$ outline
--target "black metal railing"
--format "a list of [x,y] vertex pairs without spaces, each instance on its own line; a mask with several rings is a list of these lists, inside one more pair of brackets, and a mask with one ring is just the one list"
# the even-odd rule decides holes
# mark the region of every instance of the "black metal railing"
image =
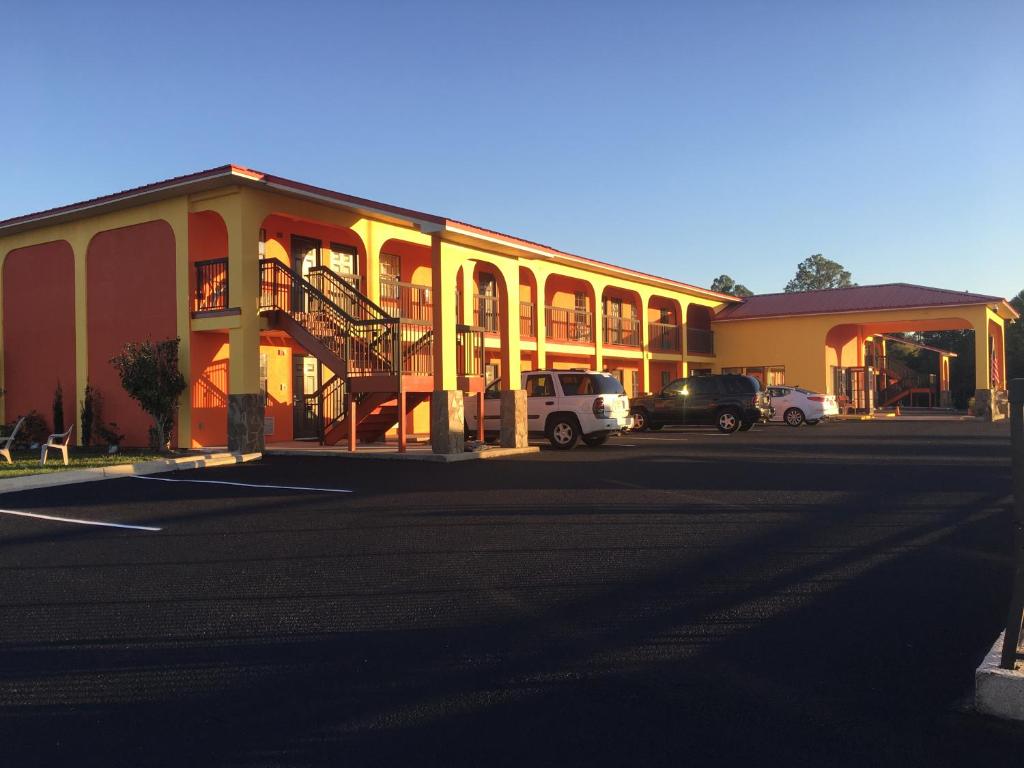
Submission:
[[536,327],[535,305],[529,302],[520,302],[520,337],[535,338],[537,334]]
[[195,262],[195,291],[193,307],[193,312],[206,312],[227,310],[228,306],[228,258],[219,258]]
[[382,321],[392,318],[391,314],[359,291],[358,284],[348,275],[340,275],[326,267],[321,266],[310,269],[306,277],[309,283],[332,301],[349,316],[358,321]]
[[604,317],[604,343],[622,346],[630,346],[639,347],[641,343],[641,329],[639,320],[632,317]]
[[649,334],[649,348],[653,351],[678,352],[681,351],[680,344],[681,337],[679,325],[656,322],[651,322],[648,324]]
[[547,306],[545,310],[546,316],[546,338],[553,341],[576,342],[593,342],[593,316],[589,311],[559,307]]
[[380,303],[382,307],[389,315],[420,323],[433,324],[432,286],[402,282],[382,278],[380,282]]
[[714,349],[714,332],[709,330],[687,327],[687,354],[694,354],[712,356],[715,354]]
[[463,325],[458,325],[456,331],[457,363],[457,375],[461,377],[474,376],[483,376],[485,368],[484,330],[482,328]]
[[475,295],[474,317],[474,321],[476,325],[484,329],[485,332],[496,333],[500,331],[500,321],[499,323],[500,310],[499,297],[486,295]]

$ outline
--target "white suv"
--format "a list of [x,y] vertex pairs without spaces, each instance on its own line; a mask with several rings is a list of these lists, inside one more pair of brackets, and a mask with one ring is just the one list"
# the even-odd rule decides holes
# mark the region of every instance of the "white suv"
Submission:
[[[552,446],[558,449],[571,449],[581,437],[586,445],[593,447],[601,445],[611,436],[630,428],[632,424],[628,399],[618,379],[606,372],[573,369],[528,371],[522,374],[522,387],[527,392],[528,414],[528,428],[531,433],[546,435]],[[486,432],[497,432],[500,428],[500,379],[491,383],[484,392],[484,424]],[[477,431],[477,395],[468,397],[465,407],[467,432],[471,434]]]

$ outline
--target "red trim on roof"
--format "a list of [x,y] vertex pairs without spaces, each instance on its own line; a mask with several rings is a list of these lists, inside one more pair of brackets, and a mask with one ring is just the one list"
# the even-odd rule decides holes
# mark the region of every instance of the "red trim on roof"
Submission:
[[754,295],[745,299],[742,304],[725,307],[714,320],[721,321],[814,314],[948,307],[994,303],[1006,303],[1004,298],[905,283],[885,284],[813,291]]
[[31,221],[36,218],[47,217],[85,207],[90,207],[116,201],[121,198],[158,190],[168,187],[200,180],[236,171],[252,173],[240,167],[232,165],[224,165],[217,167],[156,182],[110,194],[11,218],[4,220],[0,220],[0,227]]
[[456,220],[448,219],[445,224],[466,229],[477,234],[501,239],[507,241],[512,245],[523,246],[544,251],[552,255],[565,257],[600,266],[607,267],[633,275],[669,283],[691,291],[696,291],[714,298],[718,298],[724,301],[739,302],[740,298],[729,294],[725,294],[683,282],[620,266],[559,250],[547,245],[530,241],[493,230],[480,227]]

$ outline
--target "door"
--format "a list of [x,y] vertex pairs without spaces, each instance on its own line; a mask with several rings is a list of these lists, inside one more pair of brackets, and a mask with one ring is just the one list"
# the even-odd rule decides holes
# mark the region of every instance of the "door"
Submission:
[[318,434],[318,425],[317,421],[319,417],[317,406],[313,399],[308,397],[315,394],[318,388],[317,362],[315,358],[309,355],[293,354],[292,396],[293,430],[294,439],[303,439],[316,438]]
[[528,428],[530,432],[544,432],[548,415],[557,409],[557,399],[552,374],[544,374],[531,374],[526,377],[525,390],[527,394],[528,412]]
[[717,379],[710,377],[695,377],[690,379],[687,388],[688,392],[684,398],[684,413],[686,423],[704,424],[713,422],[718,402],[718,392]]
[[623,343],[622,329],[623,325],[622,303],[621,299],[614,298],[608,300],[607,306],[606,339],[607,343],[619,345]]
[[[310,269],[320,265],[320,241],[302,236],[293,235],[291,239],[291,261],[293,270],[306,279]],[[296,285],[293,290],[292,305],[292,312],[302,312],[307,309],[303,300],[304,293],[300,286]]]
[[664,387],[661,392],[655,395],[654,404],[655,411],[653,421],[657,424],[679,424],[684,423],[685,415],[685,395],[688,385],[688,379],[677,379]]
[[[327,257],[326,267],[356,291],[362,291],[358,272],[358,256],[355,248],[341,244],[332,242]],[[352,293],[333,283],[327,282],[324,287],[329,286],[328,297],[350,315],[359,318],[357,303]]]
[[498,311],[496,279],[489,273],[480,272],[478,279],[478,325],[488,332],[498,332]]

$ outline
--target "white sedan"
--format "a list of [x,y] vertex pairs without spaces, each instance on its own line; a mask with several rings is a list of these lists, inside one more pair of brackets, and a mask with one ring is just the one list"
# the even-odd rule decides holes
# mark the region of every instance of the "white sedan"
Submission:
[[771,396],[774,413],[769,421],[784,422],[790,426],[797,427],[805,423],[812,426],[819,423],[822,419],[838,415],[839,411],[836,396],[816,393],[798,387],[784,386],[774,386],[767,389]]

